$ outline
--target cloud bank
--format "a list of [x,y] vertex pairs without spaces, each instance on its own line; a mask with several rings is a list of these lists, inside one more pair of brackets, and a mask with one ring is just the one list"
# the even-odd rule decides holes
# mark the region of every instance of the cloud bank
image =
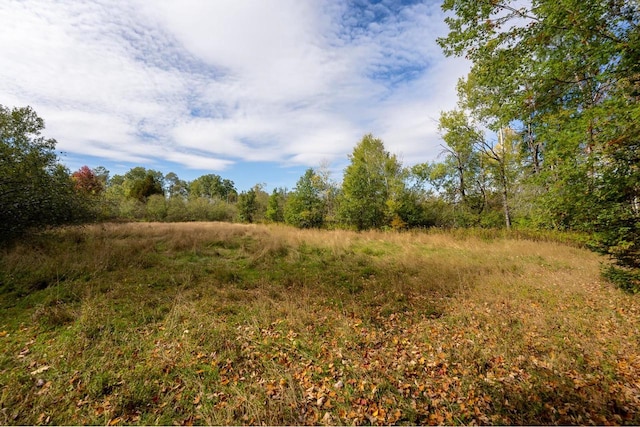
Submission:
[[388,150],[399,154],[409,164],[433,159],[439,153],[436,121],[440,111],[455,106],[455,83],[469,68],[463,60],[444,59],[434,39],[446,31],[439,2],[363,2],[279,0],[275,2],[223,0],[208,2],[196,0],[158,0],[150,1],[6,0],[0,3],[0,103],[10,106],[32,105],[47,124],[47,135],[57,138],[59,149],[78,158],[89,156],[115,162],[131,162],[147,166],[168,161],[187,169],[217,171],[254,162],[269,162],[283,166],[317,166],[320,162],[342,160],[366,132],[382,138]]

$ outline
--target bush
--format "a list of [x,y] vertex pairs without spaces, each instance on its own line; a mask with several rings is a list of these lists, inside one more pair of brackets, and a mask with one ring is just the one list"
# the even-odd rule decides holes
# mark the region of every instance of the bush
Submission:
[[629,269],[615,266],[608,266],[602,270],[602,276],[623,290],[632,294],[640,293],[640,270]]

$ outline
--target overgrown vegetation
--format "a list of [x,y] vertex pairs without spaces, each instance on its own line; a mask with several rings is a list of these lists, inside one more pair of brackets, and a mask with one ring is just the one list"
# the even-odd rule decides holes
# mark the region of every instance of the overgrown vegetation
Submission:
[[580,247],[579,240],[559,244],[552,234],[508,233],[490,230],[402,233],[301,230],[289,227],[219,223],[134,223],[56,229],[23,241],[0,253],[0,424],[504,424],[640,424],[638,298],[598,280],[601,257]]
[[56,142],[41,135],[44,128],[44,122],[30,107],[10,109],[0,105],[0,244],[23,235],[26,230],[84,221],[94,216],[92,199],[77,192],[68,170],[58,163],[54,150]]

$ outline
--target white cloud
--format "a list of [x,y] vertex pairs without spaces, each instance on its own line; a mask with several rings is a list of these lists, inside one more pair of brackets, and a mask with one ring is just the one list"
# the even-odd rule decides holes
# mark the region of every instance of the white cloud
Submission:
[[77,155],[87,155],[145,164],[167,161],[198,169],[221,170],[246,161],[272,161],[284,164],[316,166],[322,161],[344,160],[364,133],[372,132],[384,140],[388,150],[401,154],[409,164],[430,159],[439,153],[436,121],[440,111],[455,105],[455,82],[467,69],[463,60],[444,60],[434,40],[446,30],[438,4],[429,2],[399,9],[384,3],[361,10],[348,7],[345,3],[284,0],[278,2],[221,0],[213,2],[194,0],[76,1],[6,0],[0,4],[0,90],[1,102],[33,106],[47,122],[47,132],[59,140],[59,149]]
[[208,170],[215,170],[219,171],[224,170],[233,162],[212,157],[209,157],[195,154],[191,154],[174,151],[170,151],[165,155],[166,160],[186,165],[191,169]]

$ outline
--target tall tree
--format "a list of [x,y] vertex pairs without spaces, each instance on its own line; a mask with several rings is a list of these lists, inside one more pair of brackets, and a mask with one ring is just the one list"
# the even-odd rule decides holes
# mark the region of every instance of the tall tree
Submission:
[[102,184],[104,190],[107,186],[109,181],[110,173],[104,166],[98,166],[93,169],[92,170],[93,173]]
[[[452,14],[446,19],[451,32],[439,42],[447,54],[465,56],[473,62],[468,80],[473,80],[473,89],[470,93],[471,108],[497,126],[520,124],[529,152],[536,183],[544,189],[537,204],[548,223],[558,227],[596,230],[599,250],[611,255],[621,267],[635,268],[640,242],[636,226],[640,221],[637,205],[640,189],[637,183],[640,172],[633,162],[639,149],[640,85],[640,2],[618,0],[533,0],[527,4],[514,1],[491,1],[444,0],[443,9]],[[613,218],[625,218],[621,223]]]
[[285,189],[281,188],[275,188],[272,193],[269,197],[267,208],[265,215],[266,219],[272,222],[284,222],[285,218],[284,211],[287,198],[287,193]]
[[477,148],[486,159],[483,164],[488,173],[493,186],[499,193],[502,205],[506,229],[510,229],[512,224],[511,200],[519,170],[519,137],[509,128],[498,130],[497,137],[497,141],[494,143],[489,142],[485,137],[477,142]]
[[488,184],[483,161],[484,159],[477,148],[485,143],[484,133],[474,124],[463,110],[459,109],[441,113],[439,124],[439,130],[445,143],[443,153],[445,157],[444,162],[440,165],[433,167],[430,172],[430,179],[443,189],[448,200],[456,206],[456,225],[479,225],[481,217],[485,212],[488,202]]
[[325,184],[321,176],[317,174],[313,168],[308,168],[305,173],[298,181],[295,188],[289,195],[285,209],[285,216],[286,222],[300,228],[318,228],[323,226],[325,216],[326,201],[324,197]]
[[143,177],[134,180],[131,184],[129,191],[129,196],[142,202],[145,202],[151,195],[164,195],[164,192],[162,182],[157,176],[153,174],[153,171],[148,171]]
[[169,198],[180,197],[185,199],[188,195],[189,191],[189,187],[187,183],[183,180],[179,178],[177,174],[173,172],[170,172],[165,175],[164,179],[165,185],[165,191]]
[[345,170],[339,207],[339,214],[343,222],[360,230],[380,227],[390,223],[397,207],[396,201],[401,195],[402,168],[396,157],[385,150],[384,145],[382,141],[368,134],[356,145],[350,157],[351,163]]
[[241,221],[250,223],[254,222],[259,209],[259,205],[257,199],[256,191],[253,187],[250,190],[241,192],[238,198],[238,213]]

